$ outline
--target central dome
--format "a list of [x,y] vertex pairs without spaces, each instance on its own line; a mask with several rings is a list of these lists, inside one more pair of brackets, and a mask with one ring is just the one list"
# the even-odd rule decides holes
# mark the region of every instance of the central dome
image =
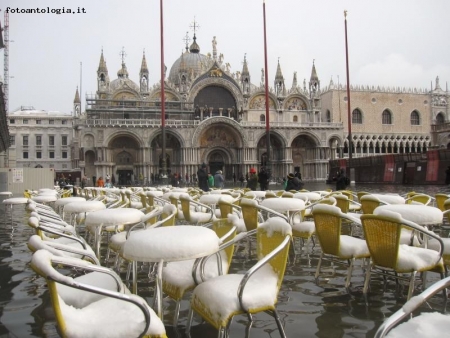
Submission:
[[179,84],[180,80],[180,72],[185,72],[191,80],[193,79],[205,71],[206,71],[211,60],[206,56],[200,53],[200,48],[196,41],[196,37],[194,36],[193,42],[190,47],[189,52],[186,46],[186,51],[175,61],[170,70],[168,80],[175,84]]

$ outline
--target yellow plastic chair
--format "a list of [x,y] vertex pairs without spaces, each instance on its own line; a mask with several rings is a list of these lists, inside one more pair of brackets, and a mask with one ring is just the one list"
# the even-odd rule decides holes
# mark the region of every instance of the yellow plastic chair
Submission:
[[168,263],[163,267],[162,278],[163,292],[176,301],[176,305],[173,324],[176,328],[178,322],[180,303],[186,292],[193,289],[197,285],[206,280],[223,274],[227,274],[232,260],[234,249],[234,244],[230,245],[225,245],[235,237],[236,231],[236,227],[226,219],[219,219],[212,222],[212,228],[216,233],[223,243],[221,247],[220,253],[208,257],[204,259],[200,258],[195,260],[188,260]]
[[[108,337],[112,338],[133,337],[148,337],[161,338],[166,337],[164,325],[155,313],[147,304],[144,298],[131,294],[121,281],[119,276],[109,269],[82,261],[75,258],[60,257],[52,255],[49,251],[40,250],[33,254],[31,265],[32,269],[46,280],[59,331],[62,337]],[[75,268],[79,271],[84,271],[89,273],[75,278],[64,275],[53,267]]]
[[120,266],[122,257],[120,254],[123,246],[131,231],[140,230],[144,230],[153,228],[159,226],[171,226],[175,225],[176,211],[176,207],[170,204],[168,204],[161,208],[154,209],[146,214],[140,223],[134,225],[129,229],[127,231],[123,231],[113,235],[110,239],[108,245],[108,249],[106,257],[106,262],[110,261],[109,260],[110,252],[115,253],[114,267],[119,271]]
[[314,207],[313,215],[316,229],[316,236],[320,244],[322,251],[316,270],[315,277],[318,282],[323,259],[328,259],[341,264],[344,261],[348,262],[347,276],[345,286],[347,290],[349,289],[354,263],[356,259],[365,259],[370,257],[368,248],[366,242],[362,239],[342,234],[342,226],[343,220],[349,221],[352,225],[360,223],[359,219],[353,217],[349,214],[343,213],[339,207],[325,204],[319,204]]
[[405,201],[406,204],[418,204],[429,205],[432,201],[432,197],[428,195],[424,194],[415,194],[410,197],[408,197]]
[[385,204],[376,197],[370,194],[366,194],[366,195],[361,196],[360,200],[362,213],[365,214],[373,214],[373,212],[377,207]]
[[[439,273],[442,279],[446,274],[446,269],[444,265],[442,257],[443,253],[443,243],[439,236],[429,231],[413,222],[405,220],[397,213],[387,212],[379,215],[374,215],[366,214],[361,217],[365,238],[370,252],[371,259],[370,266],[367,268],[363,292],[367,294],[372,273],[379,273],[385,276],[409,281],[409,286],[407,298],[409,300],[413,294],[415,281],[417,272],[432,271]],[[439,251],[430,249],[402,244],[402,238],[401,234],[404,227],[414,231],[418,237],[418,235],[426,241],[430,239],[438,242],[439,247]],[[409,278],[401,275],[402,274],[409,274]],[[423,286],[425,287],[425,280],[423,280]]]
[[[435,193],[435,199],[436,207],[438,207],[441,211],[445,212],[443,211],[447,210],[445,207],[445,201],[449,199],[450,199],[450,196],[446,194],[441,193],[437,193],[436,195]],[[450,208],[450,203],[449,206]]]
[[211,207],[201,203],[193,200],[192,197],[187,194],[180,194],[179,198],[181,205],[183,214],[186,221],[191,224],[197,224],[195,225],[211,222],[215,219],[214,211]]
[[218,338],[228,336],[230,323],[234,316],[240,314],[246,314],[250,321],[248,325],[248,330],[252,323],[252,314],[264,311],[274,316],[281,336],[286,337],[284,330],[276,309],[278,295],[283,279],[287,261],[291,236],[291,227],[284,219],[277,217],[271,217],[257,228],[257,238],[258,262],[244,274],[231,274],[219,276],[208,280],[200,284],[194,289],[191,301],[191,307],[188,317],[186,332],[189,333],[191,327],[194,311],[218,330]]

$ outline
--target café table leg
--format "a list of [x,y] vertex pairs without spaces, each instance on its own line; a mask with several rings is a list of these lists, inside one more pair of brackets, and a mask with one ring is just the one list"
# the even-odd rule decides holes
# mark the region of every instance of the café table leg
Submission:
[[162,284],[162,280],[163,260],[158,261],[158,268],[156,282],[156,286],[154,298],[154,302],[156,303],[156,312],[159,318],[163,321],[163,314],[162,307],[163,297]]
[[132,284],[132,292],[133,294],[137,294],[137,262],[133,260],[132,263],[132,279],[133,277]]

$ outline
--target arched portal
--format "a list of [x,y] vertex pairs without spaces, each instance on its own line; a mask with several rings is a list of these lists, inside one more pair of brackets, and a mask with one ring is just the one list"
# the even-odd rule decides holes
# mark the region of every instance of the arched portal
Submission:
[[292,151],[293,171],[301,173],[303,178],[310,178],[311,172],[308,173],[305,167],[305,163],[307,160],[311,160],[315,158],[315,154],[314,153],[316,149],[316,145],[313,139],[306,135],[298,135],[293,141],[291,147]]
[[[169,175],[172,173],[181,173],[181,143],[177,136],[171,133],[166,133],[166,160],[167,174]],[[160,175],[162,172],[163,161],[162,160],[162,134],[160,133],[151,141],[152,157],[154,160],[155,164],[158,163],[158,169]]]
[[241,163],[238,163],[238,155],[242,145],[243,141],[239,131],[232,126],[221,123],[216,123],[211,125],[200,134],[199,139],[199,143],[201,151],[200,156],[201,161],[209,164],[211,173],[213,174],[218,170],[222,170],[223,174],[226,179],[231,179],[234,174],[241,173],[243,169]]
[[89,183],[90,180],[93,187],[95,184],[96,178],[95,180],[96,172],[94,163],[95,161],[95,156],[96,158],[94,151],[90,150],[87,150],[84,156],[85,158],[85,163],[84,174],[87,178]]
[[115,172],[118,185],[131,185],[134,180],[135,167],[135,163],[139,162],[139,145],[136,140],[129,136],[121,135],[111,140],[109,144],[109,148],[111,149],[112,160],[115,164]]
[[[270,132],[270,145],[271,169],[270,167],[272,177],[284,176],[282,161],[284,159],[283,152],[284,147],[282,141],[278,135]],[[268,166],[267,145],[267,136],[265,135],[259,139],[257,146],[258,156],[258,160],[263,167]]]

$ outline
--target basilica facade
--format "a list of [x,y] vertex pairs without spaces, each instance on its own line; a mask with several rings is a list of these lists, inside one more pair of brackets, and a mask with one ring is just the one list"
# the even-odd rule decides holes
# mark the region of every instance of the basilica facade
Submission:
[[[265,74],[249,74],[246,55],[241,70],[233,73],[230,66],[218,52],[216,37],[212,42],[212,51],[206,54],[200,53],[200,47],[194,34],[193,42],[173,64],[165,78],[165,107],[166,161],[168,173],[191,178],[204,162],[211,173],[221,169],[227,179],[247,173],[252,166],[258,170],[263,166],[270,166],[273,177],[285,177],[288,172],[300,172],[304,180],[321,181],[327,179],[330,160],[349,156],[349,133],[351,137],[353,156],[366,156],[399,152],[424,152],[431,147],[447,147],[447,139],[432,134],[433,125],[448,121],[448,90],[442,90],[437,79],[435,87],[427,90],[421,89],[370,87],[351,87],[351,125],[348,124],[348,101],[346,88],[330,79],[328,85],[322,88],[314,62],[308,80],[298,84],[296,72],[290,87],[286,86],[280,63],[278,63],[275,78],[269,80],[270,158],[267,158]],[[161,83],[149,84],[149,67],[144,54],[139,72],[139,81],[131,81],[124,59],[116,77],[112,80],[102,51],[96,76],[97,90],[95,94],[86,97],[86,109],[81,113],[81,101],[77,90],[74,102],[74,132],[71,149],[72,167],[79,168],[87,177],[113,175],[120,184],[143,179],[149,181],[162,173]],[[157,65],[152,65],[152,69],[158,69]]]

